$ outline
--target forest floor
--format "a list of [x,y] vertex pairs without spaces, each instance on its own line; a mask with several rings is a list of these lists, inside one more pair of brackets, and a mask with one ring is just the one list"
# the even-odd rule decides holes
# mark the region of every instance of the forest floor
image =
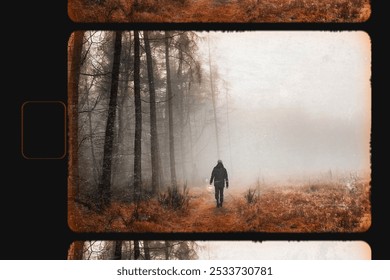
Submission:
[[110,207],[102,213],[98,213],[76,203],[73,211],[70,215],[70,227],[76,231],[83,232],[129,232],[142,233],[149,232],[162,233],[171,232],[182,233],[195,232],[202,233],[225,232],[343,232],[364,232],[370,227],[371,221],[370,192],[368,183],[361,183],[350,189],[338,184],[314,184],[297,187],[287,186],[243,191],[233,187],[225,190],[225,200],[222,208],[217,208],[214,197],[214,188],[210,186],[191,188],[188,193],[188,202],[182,209],[173,209],[162,206],[156,198],[143,201],[136,207],[135,203],[117,202],[112,202]]
[[80,22],[155,22],[196,23],[207,22],[230,23],[267,22],[364,22],[370,17],[371,11],[370,0],[263,0],[259,1],[255,0],[179,0],[175,1],[169,0],[143,0],[135,7],[134,0],[107,0],[103,1],[85,0],[68,0],[68,14],[73,21]]

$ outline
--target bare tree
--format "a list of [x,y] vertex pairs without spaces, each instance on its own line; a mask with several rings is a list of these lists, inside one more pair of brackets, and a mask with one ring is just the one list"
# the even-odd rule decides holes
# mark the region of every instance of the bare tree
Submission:
[[114,124],[116,116],[117,98],[119,76],[120,60],[122,44],[121,42],[122,36],[122,31],[116,31],[115,35],[114,58],[112,70],[111,81],[110,97],[107,120],[106,124],[105,137],[103,157],[103,165],[101,179],[99,183],[98,190],[99,199],[98,200],[98,208],[102,210],[109,205],[111,198],[111,176],[112,154],[113,145],[114,129]]
[[210,86],[212,101],[214,117],[215,131],[216,135],[217,155],[218,160],[220,157],[220,150],[219,137],[218,124],[217,117],[216,104],[215,87],[213,79],[212,66],[211,62],[210,45],[210,40],[208,37],[208,56],[209,70],[210,82]]
[[231,139],[230,128],[229,109],[229,88],[226,81],[224,81],[225,90],[226,96],[226,113],[227,129],[228,137],[229,149],[230,167],[230,174],[232,174],[233,166],[232,156],[231,147]]
[[160,187],[160,179],[159,156],[159,146],[157,130],[156,105],[156,100],[155,85],[153,71],[153,64],[151,51],[149,39],[148,31],[143,31],[144,38],[145,50],[146,54],[147,64],[148,79],[150,102],[150,123],[151,145],[151,152],[152,174],[152,193],[155,194],[159,191]]
[[173,188],[177,188],[176,174],[175,163],[175,152],[173,124],[173,102],[172,100],[173,98],[171,81],[170,64],[170,54],[169,31],[165,31],[165,53],[166,65],[167,87],[168,110],[169,133],[169,140],[170,164],[171,180],[171,184]]
[[78,175],[78,154],[77,150],[78,144],[78,96],[79,92],[78,87],[79,87],[80,69],[82,61],[82,51],[83,47],[84,31],[74,31],[70,37],[68,46],[69,50],[68,84],[69,126],[71,127],[69,135],[69,160],[68,162],[69,166],[68,171],[69,169],[68,183],[70,187],[69,200],[72,200],[78,196],[79,188]]
[[150,260],[151,258],[149,245],[149,241],[148,240],[144,240],[143,242],[143,246],[144,250],[145,260]]
[[122,242],[121,240],[117,240],[116,242],[115,240],[115,243],[114,258],[112,259],[117,260],[121,260],[122,258]]
[[165,260],[169,260],[170,258],[170,250],[169,252],[170,245],[170,241],[167,241],[166,239],[165,244]]
[[[178,60],[177,79],[177,84],[178,104],[179,118],[179,122],[180,130],[179,128],[180,138],[180,150],[181,160],[182,176],[183,180],[187,181],[186,163],[185,165],[186,160],[184,144],[184,119],[185,121],[184,110],[185,86],[183,80],[183,62],[184,60],[183,47],[180,41],[178,48],[179,56]],[[183,35],[179,37],[184,37]]]
[[122,44],[121,73],[125,73],[120,79],[118,95],[117,118],[117,126],[114,149],[114,155],[117,155],[113,162],[112,183],[113,186],[117,184],[121,186],[129,186],[128,177],[122,175],[129,172],[129,162],[127,155],[129,155],[129,146],[131,142],[127,137],[129,137],[128,132],[132,125],[130,113],[131,107],[129,95],[131,94],[132,88],[129,84],[132,74],[133,69],[132,36],[132,32],[124,32],[122,38]]
[[134,259],[137,260],[139,259],[141,254],[140,253],[140,247],[139,240],[134,240]]
[[140,198],[141,192],[142,179],[141,166],[141,159],[142,145],[141,141],[142,135],[142,115],[141,106],[140,79],[140,45],[139,32],[135,30],[134,33],[134,93],[135,115],[135,126],[134,149],[134,178],[133,183],[135,198],[138,204]]
[[99,176],[99,172],[97,164],[97,162],[95,154],[95,146],[93,136],[92,114],[93,110],[92,110],[90,105],[89,98],[90,89],[93,85],[95,78],[93,76],[93,80],[86,91],[87,97],[86,95],[85,102],[86,102],[88,119],[89,137],[90,152],[92,161],[93,179],[97,185]]
[[[182,178],[186,183],[188,179],[187,172],[188,164],[187,155],[188,151],[186,143],[190,142],[190,148],[192,145],[192,141],[191,136],[186,134],[186,128],[188,128],[187,134],[191,134],[190,119],[191,104],[188,100],[191,87],[194,82],[200,83],[201,78],[200,71],[200,64],[195,55],[197,48],[196,42],[199,37],[193,32],[189,32],[179,32],[172,34],[173,39],[174,37],[173,44],[175,47],[173,56],[178,58],[174,61],[177,63],[176,77],[173,81],[175,85],[174,90],[175,101],[174,103],[177,107],[176,115],[178,120],[179,145],[180,149],[180,163]],[[190,168],[193,169],[193,158],[191,153],[190,155]]]

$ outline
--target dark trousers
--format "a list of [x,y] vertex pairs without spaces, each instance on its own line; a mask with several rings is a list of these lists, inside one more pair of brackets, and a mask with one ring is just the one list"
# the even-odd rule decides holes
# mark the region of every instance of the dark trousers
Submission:
[[224,190],[224,186],[222,185],[215,185],[215,198],[217,201],[217,203],[222,203],[223,201]]

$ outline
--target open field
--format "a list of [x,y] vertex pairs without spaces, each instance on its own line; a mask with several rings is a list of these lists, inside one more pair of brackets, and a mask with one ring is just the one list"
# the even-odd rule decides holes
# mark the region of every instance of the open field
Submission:
[[78,22],[196,22],[246,23],[251,22],[364,22],[370,17],[371,9],[369,0],[314,0],[245,0],[239,1],[231,0],[145,0],[68,0],[68,12],[71,19]]

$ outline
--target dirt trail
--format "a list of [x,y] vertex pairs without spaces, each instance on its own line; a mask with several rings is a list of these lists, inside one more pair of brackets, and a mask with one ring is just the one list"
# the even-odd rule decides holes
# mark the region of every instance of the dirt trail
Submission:
[[214,186],[206,186],[199,189],[193,189],[191,192],[191,199],[189,204],[190,212],[183,222],[186,226],[185,231],[192,231],[219,232],[234,231],[237,220],[237,211],[235,205],[235,197],[237,194],[228,189],[225,188],[224,195],[224,200],[223,207],[219,208],[216,207],[216,201],[214,195]]

